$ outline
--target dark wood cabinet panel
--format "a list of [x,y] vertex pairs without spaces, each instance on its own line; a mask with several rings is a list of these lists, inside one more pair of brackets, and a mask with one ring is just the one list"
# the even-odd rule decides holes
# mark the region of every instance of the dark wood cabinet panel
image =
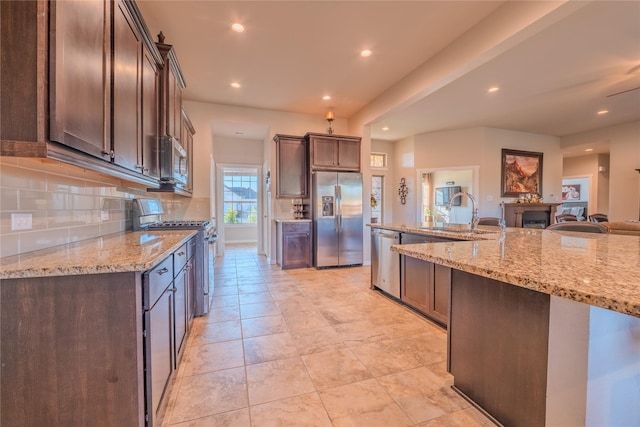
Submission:
[[148,47],[144,46],[142,64],[142,136],[141,147],[142,155],[143,173],[153,178],[158,179],[160,174],[159,155],[159,127],[158,123],[159,119],[159,70],[158,65]]
[[0,426],[78,426],[87,425],[140,426],[144,423],[143,374],[141,277],[139,273],[114,273],[85,276],[66,276],[42,278],[3,279],[0,289],[0,329],[2,376],[2,392],[0,396]]
[[[547,365],[549,329],[550,295],[548,295],[453,269],[452,274],[451,299],[451,316],[449,324],[449,371],[454,375],[454,387],[496,418],[502,425],[525,426],[545,426]],[[494,333],[497,328],[501,333]]]
[[274,138],[276,145],[276,168],[277,172],[276,185],[276,198],[304,198],[308,197],[308,180],[309,172],[307,159],[308,159],[307,143],[302,137],[277,134]]
[[181,121],[182,125],[181,138],[182,144],[187,154],[187,182],[186,191],[193,192],[194,170],[193,162],[194,164],[194,135],[196,132],[194,127],[189,117],[185,111],[181,109]]
[[430,290],[430,298],[428,310],[428,315],[441,323],[445,325],[448,323],[451,279],[451,268],[437,264],[434,264],[434,278],[433,285]]
[[172,45],[164,43],[165,37],[160,32],[156,45],[162,57],[163,65],[160,76],[160,114],[161,118],[160,122],[161,136],[168,135],[180,140],[181,136],[182,104],[182,91],[186,84],[175,52]]
[[401,274],[402,278],[401,285],[401,300],[406,304],[425,314],[429,309],[429,284],[433,279],[434,274],[433,263],[426,262],[418,259],[406,256],[402,256]]
[[97,157],[109,159],[111,148],[110,122],[111,66],[111,3],[103,0],[92,1],[71,1],[51,2],[50,55],[50,139]]
[[309,142],[310,158],[310,166],[312,170],[331,170],[352,171],[359,172],[361,159],[360,152],[361,138],[357,137],[334,135],[306,133],[305,140]]
[[49,12],[46,1],[0,1],[0,44],[2,51],[0,58],[1,77],[0,82],[0,116],[2,120],[0,128],[0,154],[4,156],[9,155],[41,155],[45,152],[45,129],[48,124],[47,106],[48,97],[44,96],[48,83],[47,50],[38,46],[45,46],[48,41],[49,24]]
[[312,245],[311,222],[279,222],[277,225],[277,261],[282,269],[300,268],[311,267],[311,249]]
[[[405,303],[431,319],[446,327],[448,323],[448,319],[451,277],[451,268],[434,264],[434,263],[406,256],[401,256],[401,300]],[[409,243],[407,236],[403,236],[405,243]]]
[[336,140],[331,138],[315,137],[310,140],[313,148],[312,164],[311,166],[315,168],[334,168],[338,166],[338,156]]
[[173,335],[173,288],[167,288],[153,306],[151,310],[145,312],[145,344],[146,356],[145,365],[147,370],[145,377],[146,385],[147,415],[149,419],[149,425],[157,425],[156,420],[159,416],[162,407],[161,403],[174,370]]
[[119,1],[115,6],[113,25],[113,143],[114,163],[134,171],[143,172],[142,160],[141,105],[142,44],[140,34],[135,27],[130,13],[123,2]]
[[342,139],[338,139],[338,166],[341,168],[346,168],[360,171],[360,140]]
[[187,310],[188,299],[187,296],[187,271],[184,267],[178,274],[174,280],[174,320],[175,358],[174,368],[177,369],[181,354],[184,348],[183,346],[185,342],[188,327]]

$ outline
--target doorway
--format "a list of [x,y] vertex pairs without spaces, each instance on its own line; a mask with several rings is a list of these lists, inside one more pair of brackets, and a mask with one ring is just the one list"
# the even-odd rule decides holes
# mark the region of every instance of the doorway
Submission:
[[232,244],[254,245],[257,252],[263,243],[262,230],[263,194],[261,186],[262,167],[258,165],[242,165],[220,164],[217,167],[217,204],[216,208],[218,220],[218,254],[223,257],[225,245]]
[[479,167],[475,166],[463,167],[435,169],[422,169],[417,171],[420,186],[417,217],[419,222],[426,222],[428,218],[437,222],[458,223],[463,224],[470,223],[472,215],[472,206],[467,198],[457,198],[451,209],[447,210],[446,205],[450,198],[455,192],[462,191],[472,194],[476,193],[479,187],[478,178]]

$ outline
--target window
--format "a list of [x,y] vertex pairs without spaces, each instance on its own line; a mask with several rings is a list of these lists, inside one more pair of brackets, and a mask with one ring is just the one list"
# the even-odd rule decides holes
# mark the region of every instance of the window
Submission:
[[257,174],[256,170],[246,169],[225,169],[224,174],[224,224],[257,224]]
[[372,178],[371,210],[371,217],[376,218],[379,222],[383,222],[382,214],[383,210],[383,199],[384,177],[373,175]]
[[386,153],[371,153],[370,162],[370,166],[373,168],[386,168],[387,166],[387,157]]

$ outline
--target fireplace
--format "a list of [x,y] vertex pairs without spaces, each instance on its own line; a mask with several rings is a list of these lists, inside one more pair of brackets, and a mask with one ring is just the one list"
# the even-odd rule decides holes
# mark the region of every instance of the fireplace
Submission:
[[550,225],[550,212],[546,211],[529,211],[525,210],[522,214],[522,228],[527,228],[544,229]]
[[503,203],[505,221],[507,227],[545,228],[554,222],[557,207],[561,203]]

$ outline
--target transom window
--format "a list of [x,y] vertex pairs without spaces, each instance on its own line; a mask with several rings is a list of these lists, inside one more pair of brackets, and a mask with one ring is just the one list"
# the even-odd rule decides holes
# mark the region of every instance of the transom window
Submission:
[[386,153],[371,153],[370,162],[370,166],[373,168],[386,168],[387,166],[387,157]]

